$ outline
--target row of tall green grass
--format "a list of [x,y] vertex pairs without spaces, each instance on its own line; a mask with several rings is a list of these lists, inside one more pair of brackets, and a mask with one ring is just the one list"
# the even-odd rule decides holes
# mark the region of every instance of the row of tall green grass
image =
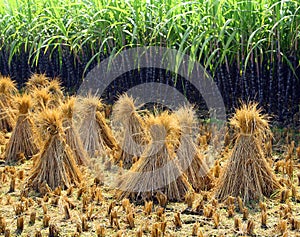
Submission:
[[235,60],[238,70],[243,71],[249,63],[261,64],[266,57],[270,64],[275,60],[285,61],[291,68],[295,69],[289,61],[291,55],[299,57],[300,21],[300,2],[296,0],[243,0],[200,0],[196,1],[164,0],[119,1],[113,0],[0,0],[0,49],[5,49],[9,54],[9,64],[15,55],[25,52],[30,54],[29,63],[33,65],[38,63],[39,55],[58,48],[59,57],[62,57],[62,49],[68,48],[78,59],[85,57],[85,49],[90,48],[92,56],[87,66],[94,60],[100,60],[100,54],[109,55],[119,52],[125,48],[148,45],[162,46],[179,49],[205,65],[213,73],[220,63],[230,67]]

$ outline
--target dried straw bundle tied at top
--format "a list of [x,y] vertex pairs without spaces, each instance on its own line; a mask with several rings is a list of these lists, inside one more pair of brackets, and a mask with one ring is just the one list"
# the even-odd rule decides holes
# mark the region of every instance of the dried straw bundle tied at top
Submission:
[[33,102],[34,112],[40,112],[48,108],[51,101],[51,96],[48,92],[46,88],[41,88],[43,89],[33,89],[31,93]]
[[7,132],[11,132],[13,128],[15,125],[15,118],[16,116],[14,110],[13,104],[13,100],[14,96],[18,93],[15,82],[11,80],[11,78],[10,77],[6,77],[0,76],[0,131]]
[[161,192],[166,195],[169,201],[178,201],[182,200],[187,192],[193,190],[186,177],[175,160],[174,143],[176,145],[179,131],[179,125],[176,118],[175,118],[166,112],[157,117],[151,116],[147,119],[147,125],[151,138],[151,139],[145,150],[138,161],[134,163],[131,169],[123,175],[120,179],[121,180],[117,187],[118,189],[117,194],[118,198],[136,198],[134,199],[153,197],[157,192]]
[[[32,105],[33,110],[33,114],[36,115],[40,113],[45,110],[53,109],[57,108],[57,106],[55,100],[54,100],[46,87],[41,87],[43,88],[35,88],[31,91],[32,101],[33,107]],[[49,134],[45,133],[40,133],[41,129],[41,125],[39,122],[39,116],[33,116],[33,120],[35,125],[35,130],[37,130],[37,131],[36,135],[40,138],[36,139],[42,143],[38,145],[43,147],[43,140],[44,142],[47,138],[46,136]]]
[[178,163],[186,175],[193,188],[197,192],[204,190],[208,190],[212,188],[212,177],[209,168],[206,163],[203,156],[198,149],[193,139],[193,130],[196,125],[196,116],[195,112],[192,107],[182,107],[175,113],[179,122],[181,130],[180,140],[180,144],[176,154],[178,159]]
[[247,104],[243,104],[236,112],[230,123],[236,130],[236,135],[237,137],[234,148],[222,175],[219,180],[215,194],[217,198],[223,200],[230,196],[241,197],[245,203],[254,200],[256,201],[265,196],[269,197],[276,189],[280,189],[281,187],[264,156],[262,145],[262,141],[266,135],[270,133],[267,117],[261,113],[261,109],[257,108],[258,104],[254,103]]
[[62,101],[64,97],[63,90],[60,79],[58,78],[52,78],[54,79],[50,80],[48,84],[45,88],[47,88],[48,92],[52,95],[52,97],[58,101]]
[[136,101],[125,93],[119,97],[118,101],[114,104],[113,111],[112,119],[114,124],[121,124],[122,128],[121,149],[120,156],[115,158],[115,164],[122,162],[124,169],[129,169],[135,161],[139,159],[142,154],[144,150],[148,140],[144,130],[145,126],[145,122],[139,114],[137,110]]
[[70,147],[66,144],[65,137],[62,126],[62,122],[59,111],[53,110],[44,110],[38,115],[38,120],[41,125],[40,127],[41,133],[46,133],[47,140],[44,145],[38,156],[31,175],[28,180],[26,188],[31,188],[37,191],[41,191],[40,189],[44,182],[53,190],[58,187],[67,188],[72,184],[76,184],[80,183],[82,179],[82,175],[76,164]]
[[26,83],[25,85],[25,89],[27,93],[31,93],[33,90],[40,89],[47,87],[49,84],[49,78],[44,74],[35,74],[37,73],[33,74],[32,75]]
[[107,152],[111,150],[117,149],[117,144],[115,139],[112,134],[111,130],[108,126],[103,115],[102,116],[101,111],[103,106],[100,100],[97,97],[89,96],[85,98],[82,98],[79,104],[79,113],[81,118],[81,122],[79,130],[80,137],[84,148],[88,153],[90,157],[97,155],[103,156],[107,155]]
[[31,94],[33,99],[33,105],[35,112],[39,112],[45,109],[50,108],[56,108],[61,105],[62,100],[63,101],[64,97],[61,85],[61,82],[56,78],[51,80],[48,78],[43,74],[33,74],[31,78],[27,81],[26,86],[25,88],[26,92]]
[[28,159],[30,158],[38,152],[38,148],[35,141],[36,138],[33,129],[33,124],[32,119],[29,113],[31,106],[31,97],[26,94],[16,98],[18,106],[19,113],[16,124],[13,130],[12,134],[6,147],[5,153],[5,157],[6,163],[10,164],[13,163],[18,162],[21,157],[20,154],[22,154]]
[[49,92],[49,88],[45,87],[45,88],[38,89],[34,89],[31,94],[32,94],[34,108],[34,112],[41,112],[42,110],[49,109],[54,109],[58,108],[61,104],[62,100],[59,99]]
[[70,97],[65,103],[61,105],[61,110],[63,122],[63,126],[65,131],[66,138],[66,142],[69,146],[73,152],[74,158],[77,164],[80,165],[87,165],[88,161],[88,155],[86,151],[84,149],[78,133],[75,127],[73,120],[75,100],[75,97]]

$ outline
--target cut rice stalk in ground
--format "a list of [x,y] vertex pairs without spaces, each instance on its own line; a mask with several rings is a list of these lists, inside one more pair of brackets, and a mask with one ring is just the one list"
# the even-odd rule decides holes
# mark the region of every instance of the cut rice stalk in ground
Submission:
[[15,125],[15,118],[16,118],[13,101],[14,96],[18,93],[15,82],[10,79],[12,78],[8,77],[4,77],[0,75],[0,131],[7,132],[11,132],[13,128]]
[[65,131],[66,137],[66,142],[70,147],[73,152],[74,158],[77,164],[80,165],[87,165],[88,161],[88,155],[86,151],[84,149],[78,133],[75,127],[73,122],[73,118],[75,99],[74,97],[70,97],[61,107],[61,111],[63,119],[63,126]]
[[128,96],[127,94],[122,94],[119,98],[113,107],[113,122],[117,127],[120,123],[123,129],[122,134],[121,151],[119,157],[116,157],[115,162],[117,164],[122,162],[124,168],[128,169],[131,167],[135,160],[138,160],[144,150],[148,140],[144,130],[145,124],[143,120],[139,114],[136,107],[136,102],[133,98]]
[[97,97],[90,96],[82,99],[79,103],[79,113],[81,118],[79,132],[82,143],[84,148],[88,153],[91,158],[97,155],[102,156],[106,156],[108,151],[115,149],[116,142],[105,120],[102,116],[101,111],[103,107],[101,101]]
[[66,143],[65,139],[65,135],[62,128],[62,123],[59,112],[54,110],[45,110],[39,114],[39,123],[41,123],[41,133],[48,133],[48,138],[37,158],[36,164],[33,168],[33,172],[27,181],[26,189],[33,189],[37,191],[42,192],[43,186],[47,185],[53,190],[59,186],[64,189],[69,187],[70,185],[75,184],[76,185],[81,182],[82,178],[82,174],[78,168],[74,159],[73,154],[70,148]]
[[19,109],[19,113],[15,128],[14,129],[7,145],[4,157],[5,157],[6,163],[10,164],[18,162],[21,157],[20,154],[24,155],[26,159],[29,159],[38,152],[38,148],[35,141],[36,137],[33,131],[33,124],[32,119],[29,113],[29,110],[31,106],[31,97],[27,93],[16,99]]
[[183,200],[186,193],[192,190],[191,186],[188,182],[186,177],[180,169],[175,160],[174,145],[175,141],[178,137],[179,126],[176,119],[167,113],[164,113],[158,117],[151,116],[148,120],[147,124],[151,137],[150,142],[138,161],[132,166],[132,168],[121,177],[117,187],[118,189],[117,194],[118,198],[132,198],[137,199],[142,198],[144,199],[154,197],[157,192],[161,192],[166,195],[169,201],[178,201]]
[[212,188],[212,177],[209,169],[205,161],[203,156],[197,148],[193,140],[193,130],[196,125],[196,116],[195,112],[192,107],[181,107],[176,113],[181,129],[180,145],[177,151],[178,164],[185,173],[189,181],[196,192],[200,192],[202,190],[208,190]]
[[258,109],[256,103],[251,103],[247,104],[243,104],[241,108],[237,110],[233,118],[231,119],[230,124],[236,128],[237,139],[231,155],[222,175],[219,180],[215,194],[218,199],[225,200],[228,196],[241,197],[244,203],[254,200],[257,201],[264,196],[270,197],[274,191],[281,188],[281,186],[277,180],[271,168],[265,158],[262,146],[262,140],[270,131],[266,116],[261,114],[261,109]]

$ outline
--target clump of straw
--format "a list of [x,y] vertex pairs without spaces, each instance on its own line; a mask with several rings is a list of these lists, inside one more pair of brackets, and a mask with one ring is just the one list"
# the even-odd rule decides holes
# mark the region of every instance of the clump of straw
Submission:
[[69,146],[66,144],[65,137],[62,126],[62,120],[58,111],[54,110],[44,110],[39,114],[38,121],[41,125],[39,128],[41,133],[46,135],[43,136],[48,138],[38,156],[34,166],[33,171],[27,182],[26,187],[42,192],[43,185],[48,185],[53,190],[58,187],[67,188],[72,184],[77,184],[81,182],[82,178],[81,172],[78,168],[74,159],[73,154]]
[[33,90],[32,91],[32,95],[34,111],[36,112],[40,112],[48,108],[51,108],[51,103],[52,99],[51,96],[46,88],[37,89],[37,88]]
[[73,152],[74,158],[77,164],[80,165],[87,165],[88,160],[88,156],[85,150],[84,149],[78,133],[76,129],[73,121],[74,109],[75,101],[75,97],[70,97],[61,107],[61,112],[63,120],[63,126],[65,131],[66,137],[66,142],[70,147]]
[[44,74],[38,75],[40,74],[33,74],[33,75],[26,84],[26,91],[32,95],[34,111],[36,112],[40,112],[45,109],[51,109],[58,108],[61,104],[64,98],[63,89],[62,91],[61,82],[56,78],[51,80],[51,82]]
[[147,127],[150,133],[151,139],[145,150],[138,161],[133,164],[132,168],[121,177],[118,186],[118,198],[133,198],[137,199],[141,198],[154,197],[156,192],[161,192],[166,195],[169,201],[178,201],[182,200],[187,192],[192,190],[191,186],[188,182],[186,177],[183,173],[175,160],[176,159],[176,155],[174,151],[174,145],[177,141],[179,129],[179,124],[174,116],[170,116],[166,111],[157,117],[151,116],[147,119]]
[[32,90],[32,94],[35,112],[39,112],[45,109],[54,109],[58,108],[61,104],[64,98],[59,86],[59,82],[55,81],[51,81],[49,86],[44,88],[39,89],[37,88]]
[[96,97],[92,96],[87,96],[89,97],[82,98],[79,105],[79,113],[81,118],[81,122],[79,130],[80,137],[84,148],[88,153],[91,158],[97,154],[101,156],[105,156],[109,150],[116,149],[117,145],[116,141],[112,134],[111,130],[108,126],[101,112],[103,106],[100,100]]
[[202,190],[209,190],[212,186],[212,178],[208,167],[204,159],[203,155],[201,155],[194,142],[193,137],[193,130],[196,125],[196,116],[195,112],[192,107],[181,107],[176,113],[177,118],[179,122],[181,129],[180,143],[179,147],[177,151],[178,162],[182,169],[185,173],[189,181],[196,192],[200,192]]
[[257,108],[258,104],[256,103],[250,103],[248,104],[243,104],[240,109],[236,110],[234,117],[230,120],[230,124],[236,129],[236,141],[231,155],[217,186],[216,194],[215,194],[218,199],[225,200],[228,196],[241,197],[245,203],[252,200],[256,201],[265,196],[269,197],[276,189],[280,189],[281,187],[264,156],[262,145],[263,139],[271,132],[268,123],[267,116],[262,114],[262,110]]
[[[33,118],[35,126],[37,136],[39,136],[38,141],[44,141],[48,138],[44,136],[48,134],[46,133],[41,133],[39,132],[44,130],[40,129],[41,125],[38,120],[39,120],[39,116],[35,116],[45,110],[53,109],[57,108],[56,103],[51,96],[51,94],[49,93],[47,88],[43,87],[41,88],[37,88],[33,89],[31,93],[32,97],[33,111]],[[40,144],[41,146],[44,144]]]
[[63,90],[61,85],[61,81],[57,78],[53,78],[55,79],[52,79],[46,87],[45,87],[49,94],[52,99],[54,105],[59,106],[63,100],[64,98]]
[[115,164],[122,162],[124,168],[129,169],[134,162],[134,158],[136,161],[140,157],[144,150],[147,142],[147,137],[144,130],[145,124],[142,118],[137,111],[136,102],[132,97],[130,97],[126,94],[121,95],[118,100],[115,104],[113,108],[113,114],[112,119],[114,124],[121,124],[123,129],[122,133],[121,150],[120,156],[116,157]]
[[0,145],[5,145],[6,144],[6,140],[5,135],[1,130],[0,133]]
[[16,116],[14,112],[13,100],[14,96],[18,93],[15,82],[13,81],[12,81],[10,77],[6,77],[0,76],[0,131],[9,132],[11,132],[15,124],[15,118]]
[[49,78],[44,74],[35,74],[37,73],[33,74],[32,75],[26,83],[25,86],[25,90],[29,93],[31,93],[33,90],[40,89],[47,87],[49,84]]
[[38,148],[35,142],[35,138],[33,130],[33,124],[31,116],[29,115],[29,111],[31,107],[31,97],[26,94],[16,98],[18,106],[19,114],[17,120],[16,125],[13,130],[12,134],[6,147],[5,156],[6,163],[11,164],[19,161],[20,156],[21,152],[28,160],[30,158],[38,152]]

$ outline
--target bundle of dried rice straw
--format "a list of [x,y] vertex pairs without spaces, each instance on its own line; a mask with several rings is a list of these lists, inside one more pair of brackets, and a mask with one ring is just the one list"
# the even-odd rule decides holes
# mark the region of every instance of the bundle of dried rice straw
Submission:
[[60,80],[57,78],[55,78],[51,80],[48,78],[43,74],[33,74],[26,84],[26,91],[31,94],[33,99],[34,111],[36,112],[40,112],[45,109],[49,109],[48,108],[52,109],[56,108],[60,106],[64,99],[64,96]]
[[14,96],[18,93],[15,82],[10,79],[12,78],[8,77],[5,77],[0,75],[0,131],[7,132],[11,132],[13,128],[15,125],[15,120],[16,116],[13,101]]
[[35,112],[41,112],[42,110],[49,109],[54,109],[58,108],[61,104],[63,100],[64,99],[59,99],[61,98],[56,95],[51,93],[50,92],[48,87],[44,87],[46,88],[36,89],[32,90],[31,94],[33,99],[34,111]]
[[40,89],[47,87],[49,84],[49,78],[44,74],[38,74],[34,73],[36,74],[32,74],[28,81],[27,81],[25,85],[25,89],[27,93],[32,93],[33,90]]
[[212,177],[209,169],[205,161],[203,156],[200,152],[195,143],[193,139],[193,131],[196,126],[196,116],[195,112],[192,106],[188,107],[184,106],[186,107],[182,107],[175,113],[179,122],[181,130],[180,143],[179,147],[177,151],[178,163],[182,169],[185,173],[189,181],[196,192],[200,192],[202,190],[206,191],[212,188]]
[[5,135],[1,130],[0,133],[0,145],[5,145],[6,144],[6,140]]
[[16,124],[13,130],[12,134],[6,147],[5,154],[4,156],[7,164],[17,163],[22,156],[19,155],[23,154],[27,160],[29,159],[38,152],[38,148],[35,141],[36,137],[33,130],[33,124],[32,119],[29,113],[31,106],[31,97],[25,93],[24,95],[17,97],[16,100],[18,107],[19,113]]
[[84,148],[88,153],[90,157],[94,157],[96,155],[105,156],[108,152],[112,150],[117,149],[118,146],[110,128],[107,124],[104,117],[101,112],[103,106],[100,100],[96,97],[92,96],[87,96],[89,97],[81,98],[79,105],[80,123],[79,134]]
[[261,109],[257,109],[258,103],[250,103],[248,104],[243,104],[240,109],[236,110],[234,117],[230,120],[230,124],[236,129],[236,141],[232,153],[224,170],[224,171],[219,180],[215,194],[218,199],[223,200],[230,196],[241,197],[245,203],[253,200],[256,201],[265,196],[269,197],[275,190],[281,188],[281,187],[264,156],[262,145],[262,141],[266,135],[271,134],[266,115],[263,115]]
[[58,111],[54,110],[48,110],[46,109],[39,114],[38,122],[42,125],[39,128],[42,134],[45,133],[48,135],[44,135],[47,139],[35,162],[31,176],[27,179],[26,189],[33,189],[39,192],[42,192],[42,186],[46,183],[52,190],[60,186],[62,189],[67,188],[72,184],[76,185],[82,181],[82,175],[74,159],[73,154],[69,146],[66,144],[65,137],[62,126],[62,120]]
[[145,199],[153,197],[157,192],[161,192],[165,194],[169,201],[178,201],[182,200],[187,192],[193,190],[185,175],[181,170],[176,161],[176,155],[174,151],[174,145],[177,141],[179,130],[179,125],[176,118],[175,118],[166,112],[157,117],[151,116],[147,119],[147,125],[151,138],[150,142],[138,161],[134,163],[131,169],[120,178],[120,182],[117,186],[118,190],[117,193],[118,198],[125,198],[125,197],[137,199],[141,198]]
[[60,78],[55,78],[51,80],[50,80],[48,85],[45,87],[48,92],[49,93],[52,100],[52,104],[55,108],[55,106],[60,106],[64,99],[63,89],[62,88],[61,83],[59,79]]
[[121,134],[122,134],[121,141],[121,147],[120,156],[115,158],[115,165],[121,162],[124,169],[129,169],[135,161],[137,161],[143,152],[148,141],[148,139],[144,129],[145,129],[145,124],[142,118],[137,111],[136,100],[129,96],[125,93],[119,97],[118,101],[114,104],[113,109],[112,120],[116,127],[121,126],[117,124],[121,124],[122,129]]
[[61,110],[63,122],[63,126],[65,131],[66,137],[66,142],[70,147],[73,152],[74,158],[77,164],[80,165],[87,165],[88,163],[88,155],[84,148],[74,124],[73,119],[75,101],[75,97],[70,97],[65,103],[61,105]]

